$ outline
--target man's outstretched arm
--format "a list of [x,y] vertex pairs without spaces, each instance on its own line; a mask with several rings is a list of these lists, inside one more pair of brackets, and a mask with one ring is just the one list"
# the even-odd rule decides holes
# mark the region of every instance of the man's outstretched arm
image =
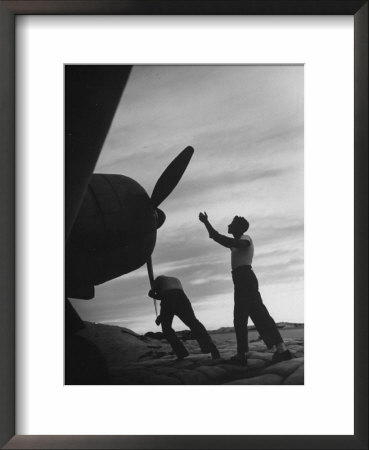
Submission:
[[210,223],[207,216],[206,212],[199,214],[199,220],[204,224],[207,229],[209,233],[209,237],[213,239],[216,242],[225,247],[230,248],[245,248],[249,247],[250,243],[248,240],[242,240],[229,237],[221,234],[214,229]]
[[214,230],[214,233],[210,234],[209,232],[209,237],[213,239],[216,242],[225,247],[230,248],[246,248],[250,246],[250,241],[245,239],[244,240],[232,238],[221,234]]

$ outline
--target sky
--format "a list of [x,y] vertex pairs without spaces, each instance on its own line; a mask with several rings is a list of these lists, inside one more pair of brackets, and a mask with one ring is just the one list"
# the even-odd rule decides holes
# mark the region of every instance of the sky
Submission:
[[[188,167],[177,187],[160,206],[167,216],[166,222],[159,230],[152,258],[155,276],[162,274],[179,277],[199,320],[210,330],[233,325],[233,287],[230,270],[230,251],[211,240],[198,217],[199,211],[206,211],[214,228],[227,235],[227,226],[235,215],[245,216],[251,224],[248,233],[254,241],[255,251],[253,263],[263,301],[276,322],[304,322],[304,104],[303,65],[261,66],[219,66],[137,66],[133,67],[94,172],[123,174],[135,179],[151,194],[157,180],[166,167],[186,146],[191,145],[195,151]],[[84,320],[127,327],[137,332],[157,331],[153,301],[147,295],[149,284],[146,265],[135,271],[95,287],[95,299],[71,301]],[[176,318],[172,324],[176,330],[186,329],[184,324]]]

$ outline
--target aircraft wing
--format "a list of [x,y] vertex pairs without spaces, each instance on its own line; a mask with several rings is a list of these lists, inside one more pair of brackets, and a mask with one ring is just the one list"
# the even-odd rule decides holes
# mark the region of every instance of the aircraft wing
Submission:
[[65,72],[65,239],[67,239],[82,202],[89,180],[92,174],[115,113],[117,107],[130,73],[132,66],[124,65],[65,65]]

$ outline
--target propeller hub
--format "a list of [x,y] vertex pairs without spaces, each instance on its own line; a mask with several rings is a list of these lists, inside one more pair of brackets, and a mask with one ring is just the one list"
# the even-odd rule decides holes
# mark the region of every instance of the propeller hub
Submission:
[[157,225],[157,229],[159,229],[164,223],[166,219],[166,215],[165,214],[161,209],[157,208],[155,210]]

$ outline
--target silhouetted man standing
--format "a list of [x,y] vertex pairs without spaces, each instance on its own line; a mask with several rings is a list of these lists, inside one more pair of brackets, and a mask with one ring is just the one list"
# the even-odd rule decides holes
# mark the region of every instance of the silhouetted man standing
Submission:
[[190,302],[183,290],[180,280],[174,277],[160,276],[155,279],[153,287],[149,292],[150,297],[161,300],[161,309],[160,314],[155,321],[157,325],[161,324],[164,337],[167,339],[179,360],[189,355],[187,350],[176,334],[172,327],[172,322],[175,315],[179,317],[185,325],[189,327],[204,353],[211,353],[213,359],[220,359],[220,354],[207,331],[200,321],[196,318]]
[[249,222],[243,217],[235,216],[228,228],[228,233],[233,235],[233,238],[222,235],[215,230],[210,223],[206,212],[199,214],[199,219],[205,226],[209,233],[209,237],[219,244],[231,249],[231,256],[232,276],[234,284],[234,322],[237,344],[237,354],[230,359],[235,363],[247,364],[248,340],[248,330],[247,323],[250,316],[255,326],[268,348],[275,348],[276,352],[273,356],[273,361],[276,362],[291,359],[292,355],[287,348],[272,317],[263,303],[259,290],[258,281],[252,269],[252,263],[254,252],[254,246],[251,237],[244,234],[249,229]]

